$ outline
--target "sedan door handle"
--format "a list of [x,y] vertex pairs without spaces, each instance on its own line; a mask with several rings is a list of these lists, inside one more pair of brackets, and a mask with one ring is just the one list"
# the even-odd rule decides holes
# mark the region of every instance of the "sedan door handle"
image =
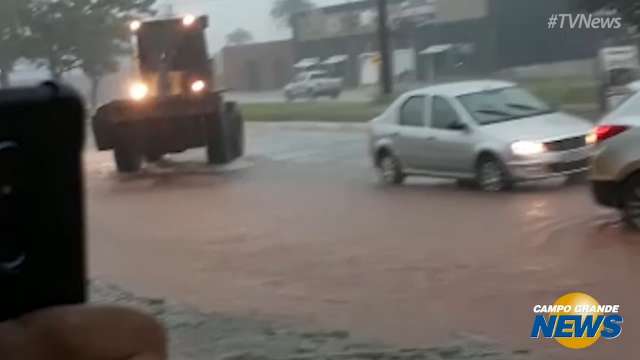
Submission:
[[430,137],[425,138],[425,141],[430,141],[428,142],[433,141],[438,139],[434,136],[430,136]]

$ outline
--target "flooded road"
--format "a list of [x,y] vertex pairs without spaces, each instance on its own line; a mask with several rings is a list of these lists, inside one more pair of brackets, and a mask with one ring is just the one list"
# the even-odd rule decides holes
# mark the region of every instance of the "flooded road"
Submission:
[[[323,131],[251,125],[248,157],[224,169],[205,168],[203,150],[172,157],[179,164],[167,169],[153,169],[137,177],[117,177],[109,154],[87,153],[91,275],[115,282],[145,295],[161,296],[195,305],[204,310],[287,320],[334,329],[343,329],[403,346],[430,346],[469,334],[501,342],[506,348],[530,350],[546,359],[629,359],[640,350],[640,310],[636,305],[640,290],[636,285],[640,269],[640,236],[627,232],[615,212],[595,207],[586,186],[565,186],[560,180],[522,186],[508,194],[488,194],[461,189],[448,180],[412,180],[404,187],[386,188],[378,184],[366,154],[366,136],[360,131]],[[624,334],[616,341],[603,340],[587,351],[565,350],[552,340],[533,341],[528,338],[533,320],[532,305],[553,303],[559,296],[575,291],[587,292],[604,304],[620,304],[625,317]]]

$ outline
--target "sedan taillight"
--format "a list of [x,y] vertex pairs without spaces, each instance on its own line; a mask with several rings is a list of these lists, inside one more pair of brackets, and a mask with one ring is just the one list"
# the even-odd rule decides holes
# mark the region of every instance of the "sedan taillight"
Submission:
[[630,128],[629,126],[619,125],[601,125],[597,126],[587,138],[587,142],[592,144],[595,143],[599,143],[616,136],[626,131]]

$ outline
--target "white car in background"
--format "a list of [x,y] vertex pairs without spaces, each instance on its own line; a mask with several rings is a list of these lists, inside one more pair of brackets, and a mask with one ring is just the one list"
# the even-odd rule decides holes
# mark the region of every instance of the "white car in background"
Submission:
[[321,96],[327,96],[336,99],[339,97],[343,89],[343,79],[331,77],[329,73],[325,71],[305,71],[295,76],[291,83],[287,84],[284,90],[285,98],[290,101],[300,98],[314,99]]
[[636,229],[640,230],[640,93],[635,93],[615,110],[604,117],[592,133],[590,141],[597,144],[592,164],[590,179],[594,196],[599,204],[621,210],[627,223]]

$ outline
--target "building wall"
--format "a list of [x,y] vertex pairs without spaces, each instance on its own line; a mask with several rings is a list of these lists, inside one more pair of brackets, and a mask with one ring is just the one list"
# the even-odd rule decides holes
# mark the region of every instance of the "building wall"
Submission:
[[452,22],[456,22],[465,20],[480,19],[487,17],[489,13],[489,5],[488,0],[438,0],[436,4],[437,21]]
[[358,85],[360,71],[359,58],[361,54],[371,52],[377,51],[378,48],[375,36],[367,34],[359,35],[323,39],[308,41],[295,42],[295,54],[297,60],[316,57],[322,60],[326,59],[334,55],[347,55],[348,59],[344,64],[344,81],[346,86],[351,87]]
[[[484,74],[494,70],[494,65],[493,52],[494,50],[492,38],[486,35],[491,33],[492,27],[487,18],[475,19],[455,22],[439,23],[422,27],[416,30],[414,45],[418,54],[418,80],[426,80],[426,68],[428,59],[426,55],[420,55],[421,51],[425,50],[431,46],[449,44],[455,45],[466,44],[472,48],[472,52],[467,56],[461,67],[454,69],[442,69],[443,75],[460,76],[473,76],[477,74]],[[437,60],[441,62],[442,58]]]
[[[418,26],[397,26],[392,29],[392,45],[394,49],[414,48],[416,53],[417,74],[418,80],[426,80],[426,74],[431,72],[434,62],[446,77],[487,76],[502,69],[560,62],[586,60],[593,58],[606,39],[620,34],[621,30],[592,30],[548,29],[548,17],[555,13],[579,13],[579,0],[438,0],[428,2],[435,7],[435,19]],[[369,26],[360,26],[351,36],[341,32],[333,36],[328,36],[329,31],[311,37],[305,36],[309,29],[294,29],[295,59],[315,57],[324,59],[336,54],[346,54],[350,56],[346,80],[347,85],[357,85],[359,72],[359,54],[378,51],[376,32]],[[332,16],[353,13],[365,14],[375,9],[375,0],[354,2],[316,10],[316,14],[328,14]],[[462,57],[458,54],[450,55],[424,56],[419,53],[432,45],[453,44],[460,47],[468,45],[473,50],[470,56]],[[305,23],[303,13],[297,17],[299,26]],[[401,1],[391,1],[397,6]]]
[[277,41],[273,42],[251,44],[231,47],[225,47],[222,51],[223,84],[220,86],[240,91],[258,91],[280,89],[292,78],[295,59],[291,41]]
[[496,67],[501,69],[518,66],[593,58],[606,39],[620,32],[620,30],[568,29],[548,29],[548,19],[552,14],[565,13],[579,13],[576,0],[533,1],[527,0],[492,0],[492,18],[495,23],[496,48]]
[[[424,22],[425,25],[417,28],[408,22],[395,23],[391,30],[391,44],[394,49],[414,49],[416,54],[415,62],[418,79],[425,80],[425,57],[417,54],[429,46],[438,44],[459,43],[471,44],[476,52],[472,61],[466,63],[464,68],[455,69],[465,74],[485,71],[491,68],[491,56],[494,52],[493,43],[487,35],[490,31],[487,19],[490,12],[490,0],[421,0],[426,4],[433,5],[435,16],[431,21]],[[358,19],[370,18],[369,13],[376,15],[376,2],[372,0],[365,0],[320,9],[308,14],[301,14],[296,17],[294,32],[294,46],[297,59],[316,58],[325,59],[336,54],[345,54],[350,56],[346,65],[345,82],[346,86],[358,86],[360,78],[360,54],[378,51],[377,24],[374,19],[373,24],[357,26],[351,35],[341,31],[334,36],[328,36],[331,32],[331,26],[325,31],[309,31],[314,25],[312,19],[320,16],[340,18],[349,14],[358,14]],[[393,0],[389,2],[390,20],[406,1]],[[325,21],[324,27],[331,22]]]
[[[548,19],[552,14],[565,13],[579,13],[575,0],[534,1],[528,0],[491,0],[485,3],[486,9],[470,7],[467,15],[470,19],[459,21],[439,21],[435,24],[428,24],[418,29],[415,45],[418,52],[432,45],[438,44],[467,43],[474,45],[474,55],[460,71],[467,74],[486,75],[504,69],[519,67],[528,67],[540,69],[552,69],[544,66],[530,67],[536,65],[561,63],[593,59],[606,39],[620,34],[621,30],[557,29],[548,29]],[[448,18],[455,18],[455,12],[468,10],[462,5],[476,2],[473,0],[438,1],[439,6],[451,3]],[[420,78],[424,77],[424,61],[419,61],[418,73]],[[477,17],[485,10],[485,16]],[[438,14],[445,10],[439,7]]]

